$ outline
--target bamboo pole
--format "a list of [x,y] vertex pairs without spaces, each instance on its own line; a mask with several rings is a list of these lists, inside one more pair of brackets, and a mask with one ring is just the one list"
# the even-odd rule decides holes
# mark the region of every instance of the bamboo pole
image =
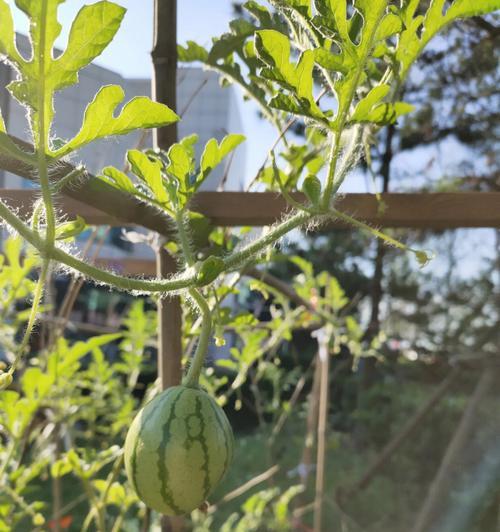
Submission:
[[320,532],[323,530],[322,525],[322,513],[325,484],[326,450],[327,423],[328,411],[329,379],[329,363],[328,334],[325,329],[318,330],[318,357],[317,361],[320,369],[319,406],[317,434],[317,448],[316,471],[315,495],[314,508],[314,532]]
[[[152,89],[153,99],[168,106],[175,111],[176,103],[177,45],[176,40],[177,13],[176,0],[155,0],[154,7],[154,40],[153,49],[151,53],[154,67]],[[181,311],[179,297],[165,299],[160,299],[158,303],[158,334],[159,338],[158,359],[158,370],[162,388],[179,384],[181,379]],[[159,236],[157,242],[156,250],[157,256],[157,275],[165,278],[176,270],[175,262],[164,248],[165,240]],[[153,136],[153,143],[155,148],[166,150],[177,141],[177,126],[173,124],[166,127],[155,130]]]
[[[175,112],[176,106],[177,46],[177,0],[154,0],[154,24],[152,57],[153,65],[152,94],[154,100],[167,105]],[[158,373],[162,389],[180,384],[182,375],[182,345],[181,341],[182,327],[182,315],[179,297],[158,299]],[[164,247],[166,242],[164,236],[158,235],[156,247],[156,267],[158,277],[165,278],[176,271],[176,263]],[[173,124],[153,131],[153,146],[158,149],[166,150],[177,141],[177,124]],[[162,532],[183,530],[182,518],[168,518],[164,516],[161,521]]]

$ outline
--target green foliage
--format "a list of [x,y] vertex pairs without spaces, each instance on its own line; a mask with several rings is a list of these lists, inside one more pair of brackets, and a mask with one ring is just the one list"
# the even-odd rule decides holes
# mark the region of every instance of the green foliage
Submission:
[[160,208],[172,217],[177,213],[185,209],[189,201],[214,169],[244,140],[244,136],[237,134],[229,134],[218,144],[215,139],[210,139],[205,146],[198,169],[195,158],[195,145],[198,139],[196,135],[191,135],[172,145],[166,154],[157,154],[151,151],[145,153],[138,150],[128,150],[127,159],[132,173],[140,179],[135,183],[127,174],[113,167],[107,167],[103,169],[101,179],[123,192],[134,195],[142,200]]
[[313,79],[312,72],[314,65],[314,52],[310,50],[305,51],[300,57],[297,65],[290,64],[291,45],[288,37],[274,30],[262,30],[256,33],[255,45],[258,56],[267,66],[261,70],[260,75],[267,79],[276,82],[291,92],[295,101],[278,93],[269,103],[270,106],[298,115],[302,115],[316,119],[322,122],[326,122],[325,116],[314,101],[313,92]]
[[[414,0],[396,6],[387,0],[271,0],[266,6],[250,0],[244,7],[252,18],[233,21],[229,31],[207,50],[192,42],[178,50],[181,61],[200,61],[221,74],[223,84],[237,83],[279,130],[279,140],[258,176],[263,185],[280,190],[297,212],[248,244],[217,230],[210,234],[209,221],[190,212],[190,201],[215,168],[243,141],[242,135],[229,135],[220,142],[211,139],[197,162],[195,155],[196,135],[191,135],[172,145],[167,153],[133,150],[127,152],[128,171],[105,167],[100,178],[115,188],[161,210],[177,230],[177,242],[170,245],[186,269],[175,279],[146,281],[124,278],[88,265],[65,252],[57,242],[77,235],[85,227],[83,219],[59,223],[52,199],[58,189],[49,182],[49,170],[61,158],[95,140],[144,128],[162,127],[177,121],[177,115],[165,106],[141,97],[128,102],[117,112],[125,96],[120,86],[103,86],[86,109],[80,131],[69,141],[53,142],[54,94],[78,82],[78,71],[97,57],[112,40],[125,13],[122,7],[104,0],[82,8],[74,21],[66,50],[54,58],[53,45],[61,30],[56,13],[63,0],[15,1],[30,21],[31,59],[22,57],[16,47],[12,15],[6,0],[0,0],[0,53],[19,75],[9,86],[11,93],[28,111],[35,151],[27,155],[8,134],[0,115],[0,149],[8,156],[34,166],[40,180],[44,213],[36,206],[30,228],[1,202],[0,215],[43,255],[41,261],[29,250],[23,259],[19,239],[7,243],[8,264],[1,264],[0,287],[3,292],[1,334],[11,371],[0,374],[0,387],[10,387],[0,395],[0,480],[5,487],[0,496],[0,526],[21,529],[43,525],[46,508],[34,486],[70,478],[81,483],[89,505],[81,528],[120,529],[127,515],[139,518],[141,505],[127,485],[122,485],[120,444],[138,406],[135,395],[154,321],[139,303],[132,307],[125,332],[73,343],[60,336],[24,363],[21,358],[28,344],[53,258],[93,278],[119,288],[160,294],[187,289],[202,319],[186,308],[185,350],[199,339],[192,367],[201,368],[214,327],[219,346],[232,334],[234,341],[227,358],[220,359],[202,375],[202,384],[218,397],[219,404],[233,404],[237,412],[249,403],[261,427],[270,420],[282,428],[293,407],[283,397],[301,382],[301,356],[291,343],[297,330],[323,329],[331,356],[348,352],[348,362],[355,367],[363,356],[378,355],[381,337],[365,343],[359,320],[345,311],[350,300],[335,278],[297,257],[292,262],[301,271],[293,280],[293,288],[302,301],[294,303],[272,284],[258,278],[242,289],[226,272],[241,274],[244,265],[259,258],[275,241],[302,224],[337,217],[405,251],[406,245],[334,209],[333,203],[345,178],[382,125],[393,124],[413,107],[399,99],[410,68],[433,37],[453,21],[498,9],[499,1],[432,0],[427,7]],[[288,487],[284,490],[272,489],[251,495],[239,513],[231,515],[222,530],[285,530],[290,521],[289,503],[300,490]],[[251,312],[235,313],[221,303],[228,295],[243,297],[265,299],[271,319],[261,324]],[[287,132],[294,124],[305,129],[308,140],[301,145],[288,141]],[[34,302],[30,312],[12,313],[12,305],[33,292]],[[120,340],[120,359],[113,364],[106,356],[106,346]],[[37,284],[25,279],[33,267],[42,265]],[[28,325],[19,347],[14,339],[18,328],[27,319]],[[302,205],[289,192],[302,189],[308,202]],[[273,455],[276,436],[274,428],[266,450]],[[424,252],[412,250],[421,264],[429,258]],[[23,367],[22,376],[13,382],[13,368]],[[292,360],[296,370],[286,371]]]
[[279,532],[288,530],[290,525],[290,504],[295,497],[304,490],[302,486],[291,486],[282,493],[279,488],[272,488],[259,491],[248,498],[241,506],[241,515],[237,513],[233,513],[222,526],[220,530],[225,532],[234,531],[240,532],[266,530]]
[[[5,54],[18,73],[18,79],[9,84],[9,89],[16,98],[31,111],[30,119],[35,143],[48,140],[54,112],[52,102],[54,93],[77,83],[79,70],[91,63],[109,45],[119,28],[125,12],[121,6],[105,0],[82,8],[73,22],[66,49],[58,58],[53,57],[54,42],[62,30],[57,18],[58,7],[65,0],[49,0],[35,3],[19,0],[15,3],[30,19],[30,39],[32,47],[32,60],[25,60],[16,49],[13,20],[9,6],[2,0],[0,7],[2,24],[0,28],[0,53]],[[146,98],[136,98],[125,106],[119,117],[114,117],[115,108],[123,100],[124,94],[120,87],[111,86],[101,89],[94,100],[87,108],[82,128],[75,138],[54,152],[47,146],[48,153],[55,157],[63,156],[97,138],[114,134],[124,134],[137,128],[166,126],[179,118],[165,106],[150,101]]]
[[[0,497],[0,505],[7,510],[0,516],[0,527],[19,530],[26,526],[26,517],[33,517],[35,511],[44,513],[48,510],[43,502],[43,482],[47,478],[78,481],[87,495],[87,504],[92,514],[97,510],[98,518],[111,523],[120,516],[124,516],[131,507],[137,507],[137,498],[123,480],[121,443],[138,404],[131,394],[144,367],[144,348],[150,343],[155,324],[152,316],[145,313],[141,302],[135,302],[124,322],[129,327],[122,333],[97,336],[83,342],[71,343],[60,337],[49,351],[40,353],[28,363],[15,389],[0,393],[0,432],[4,442],[0,447],[0,474],[3,485],[8,487]],[[117,362],[110,363],[102,348],[120,339],[120,356]],[[63,436],[72,446],[60,452],[56,451]],[[6,327],[2,323],[2,337]]]
[[137,97],[133,99],[124,106],[119,115],[115,117],[118,105],[123,101],[125,94],[120,86],[111,85],[101,88],[93,100],[86,109],[82,126],[77,135],[54,153],[57,158],[68,154],[97,139],[117,135],[123,135],[141,128],[153,128],[168,125],[178,120],[177,115],[167,107],[161,104],[151,101],[146,97]]
[[401,76],[403,80],[409,69],[429,42],[447,25],[458,19],[490,13],[500,8],[500,0],[456,0],[449,6],[445,6],[445,0],[433,0],[425,14],[415,16],[420,0],[412,0],[402,8],[400,14],[404,27],[396,54],[396,59],[401,63]]

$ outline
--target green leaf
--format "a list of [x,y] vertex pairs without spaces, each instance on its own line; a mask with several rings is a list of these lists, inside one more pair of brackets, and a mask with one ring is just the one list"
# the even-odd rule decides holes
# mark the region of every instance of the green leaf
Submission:
[[89,64],[98,57],[113,39],[119,28],[126,11],[126,9],[116,4],[106,1],[84,6],[78,13],[72,25],[68,41],[68,45],[64,53],[52,63],[47,75],[47,81],[55,90],[72,85],[78,81],[78,71]]
[[198,249],[209,246],[209,236],[213,229],[210,219],[197,212],[192,211],[188,211],[188,222],[193,245],[194,249]]
[[132,172],[146,183],[152,192],[154,196],[161,204],[165,204],[169,203],[169,196],[164,186],[164,182],[162,174],[162,163],[158,160],[152,160],[144,153],[138,150],[129,150],[127,153],[127,159],[131,167]]
[[398,33],[402,30],[403,26],[401,18],[393,13],[388,13],[382,20],[377,30],[376,35],[376,40],[381,41],[387,39],[392,36]]
[[135,97],[125,105],[119,114],[115,117],[118,105],[123,101],[125,94],[122,88],[116,85],[109,85],[101,88],[93,100],[86,108],[82,127],[78,134],[63,147],[55,152],[55,156],[60,157],[85,145],[94,140],[112,135],[123,135],[140,128],[153,128],[166,126],[179,120],[178,116],[165,105],[152,101],[146,97]]
[[81,216],[77,216],[76,220],[71,221],[60,224],[55,228],[55,234],[56,240],[65,240],[76,236],[83,232],[86,228],[86,222]]
[[382,84],[377,86],[370,90],[368,94],[358,103],[354,112],[350,120],[358,122],[366,121],[369,114],[373,107],[385,98],[389,94],[390,90],[390,86],[386,84]]
[[21,269],[21,262],[20,264],[22,245],[22,241],[21,237],[13,237],[7,239],[4,245],[4,253],[10,266],[17,270]]
[[212,282],[224,271],[225,265],[224,261],[219,257],[211,255],[202,262],[197,266],[197,270],[196,281],[198,286],[204,286]]
[[255,44],[256,51],[261,60],[270,67],[262,69],[261,75],[266,78],[278,83],[291,92],[302,114],[325,122],[325,116],[316,103],[313,96],[313,82],[314,50],[307,50],[302,53],[296,65],[290,62],[290,42],[287,36],[275,30],[261,30],[256,33]]
[[11,137],[7,134],[4,121],[0,110],[0,151],[9,156],[32,165],[34,165],[36,161],[36,155],[28,153],[24,151],[13,141]]
[[208,52],[203,47],[199,45],[191,40],[186,43],[187,46],[178,45],[177,49],[178,57],[179,62],[194,62],[198,61],[202,62],[206,62],[208,58]]
[[304,485],[296,485],[288,488],[278,499],[273,506],[273,510],[276,520],[281,526],[286,527],[289,522],[290,507],[290,503],[293,498],[304,491]]
[[500,0],[456,0],[448,10],[445,17],[447,22],[460,18],[483,15],[490,13],[496,10],[500,9]]
[[405,102],[397,102],[393,104],[386,103],[378,105],[371,110],[367,117],[366,121],[380,125],[394,124],[400,116],[410,113],[414,110],[414,106]]
[[50,472],[52,478],[58,478],[63,476],[73,471],[73,465],[67,460],[63,458],[58,460],[51,465]]
[[400,77],[404,79],[413,63],[421,53],[425,47],[444,27],[457,19],[487,14],[500,9],[500,0],[455,0],[444,14],[445,0],[432,0],[424,16],[415,16],[416,11],[419,4],[418,0],[412,0],[401,9],[401,16],[404,22],[405,29],[401,35],[396,53],[396,59],[401,63]]
[[182,191],[187,192],[191,186],[191,179],[195,171],[195,151],[194,146],[198,139],[198,135],[191,135],[172,145],[167,154],[169,161],[167,168],[167,172],[178,180],[180,186]]
[[294,264],[309,278],[314,276],[314,268],[312,264],[305,259],[301,257],[297,256],[293,256],[288,260]]
[[214,43],[208,55],[208,62],[215,62],[220,59],[224,58],[231,54],[236,50],[241,50],[247,38],[252,36],[256,29],[253,24],[244,19],[237,19],[230,22],[230,26],[231,32],[222,35],[214,41]]
[[57,12],[59,5],[66,0],[46,0],[42,1],[24,0],[15,0],[16,5],[27,15],[30,20],[30,38],[33,49],[34,62],[36,65],[39,54],[44,56],[45,66],[49,65],[52,60],[52,51],[55,39],[58,37],[61,31],[61,26],[57,19]]
[[212,138],[207,143],[201,158],[201,164],[200,173],[197,182],[198,187],[206,179],[213,169],[219,165],[225,157],[244,141],[245,137],[239,134],[229,134],[218,144],[216,139]]
[[16,5],[28,16],[30,23],[30,39],[32,47],[32,59],[28,61],[21,60],[17,65],[22,77],[9,84],[8,88],[16,99],[36,112],[40,111],[40,101],[43,101],[45,117],[45,131],[39,132],[48,137],[49,128],[52,121],[53,113],[51,88],[46,77],[53,59],[53,50],[54,42],[61,32],[61,26],[57,19],[57,12],[59,5],[65,0],[48,0],[37,2],[29,0],[16,0]]
[[253,0],[249,0],[243,4],[244,9],[250,13],[261,25],[261,27],[265,27],[270,28],[273,24],[273,19],[268,9],[260,4]]
[[[338,103],[337,115],[332,125],[334,129],[342,129],[346,119],[357,89],[363,82],[366,77],[366,69],[371,57],[374,48],[380,38],[380,31],[388,4],[388,0],[357,0],[354,6],[356,13],[348,19],[347,0],[321,0],[321,12],[324,16],[333,18],[337,32],[337,38],[335,43],[340,49],[340,53],[335,53],[331,59],[323,52],[315,52],[315,58],[326,68],[339,70],[343,75],[335,84],[335,90]],[[352,25],[362,20],[363,24],[360,32],[352,31],[355,35],[351,36]],[[391,24],[390,18],[387,25],[390,26],[383,31],[389,31]],[[357,44],[354,36],[360,40]]]
[[345,55],[341,54],[333,53],[323,48],[316,48],[314,51],[314,57],[317,64],[323,68],[327,70],[338,72],[342,74],[347,74],[352,66],[353,62],[347,59]]
[[17,66],[18,65],[24,63],[17,49],[15,42],[15,33],[13,19],[11,10],[9,6],[4,0],[0,0],[0,55],[4,55]]
[[102,170],[102,174],[99,178],[117,189],[131,194],[135,194],[136,190],[135,186],[131,180],[126,174],[119,170],[111,166],[107,166]]
[[304,180],[302,187],[302,191],[313,205],[317,205],[321,198],[321,183],[319,179],[314,175],[308,175]]
[[357,105],[350,119],[351,122],[361,123],[366,122],[371,123],[375,123],[380,125],[394,123],[399,116],[410,112],[415,108],[411,105],[403,102],[397,102],[393,104],[389,103],[379,103],[390,93],[390,85],[382,84],[373,88]]

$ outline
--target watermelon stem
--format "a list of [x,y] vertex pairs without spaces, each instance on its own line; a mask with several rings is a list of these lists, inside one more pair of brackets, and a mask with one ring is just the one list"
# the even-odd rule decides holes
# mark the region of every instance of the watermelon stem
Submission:
[[212,317],[210,309],[204,297],[199,290],[195,288],[188,289],[189,294],[197,305],[201,315],[202,321],[200,336],[197,347],[187,374],[183,382],[183,386],[197,388],[198,386],[199,378],[203,367],[208,349],[212,328]]
[[[202,293],[196,288],[193,287],[188,289],[188,293],[195,303],[200,313],[202,322],[199,340],[190,367],[186,376],[183,380],[183,385],[188,387],[197,388],[201,371],[203,367],[208,349],[212,330],[212,315],[209,306]],[[189,266],[193,266],[195,259],[189,233],[185,210],[181,209],[176,213],[176,217],[178,236],[185,262]]]

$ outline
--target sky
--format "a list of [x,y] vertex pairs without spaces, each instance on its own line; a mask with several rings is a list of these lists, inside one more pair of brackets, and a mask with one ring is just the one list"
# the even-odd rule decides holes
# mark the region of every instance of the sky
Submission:
[[[150,54],[152,43],[153,0],[116,0],[117,3],[125,7],[127,11],[121,27],[114,40],[95,62],[102,66],[115,71],[126,77],[137,78],[151,78],[151,63]],[[193,40],[202,45],[209,46],[213,37],[228,31],[228,25],[232,17],[232,4],[230,0],[179,0],[178,5],[178,42],[182,44],[189,40]],[[265,122],[258,118],[256,106],[248,102],[244,102],[238,89],[240,109],[244,126],[243,134],[247,135],[246,152],[246,177],[249,181],[260,167],[268,150],[276,138],[275,130]],[[56,46],[64,48],[72,21],[81,7],[86,4],[94,3],[89,0],[68,0],[59,7],[59,20],[63,27],[61,35],[56,42]],[[15,7],[12,8],[17,32],[27,33],[27,18]],[[11,7],[15,5],[14,0],[6,0]]]

